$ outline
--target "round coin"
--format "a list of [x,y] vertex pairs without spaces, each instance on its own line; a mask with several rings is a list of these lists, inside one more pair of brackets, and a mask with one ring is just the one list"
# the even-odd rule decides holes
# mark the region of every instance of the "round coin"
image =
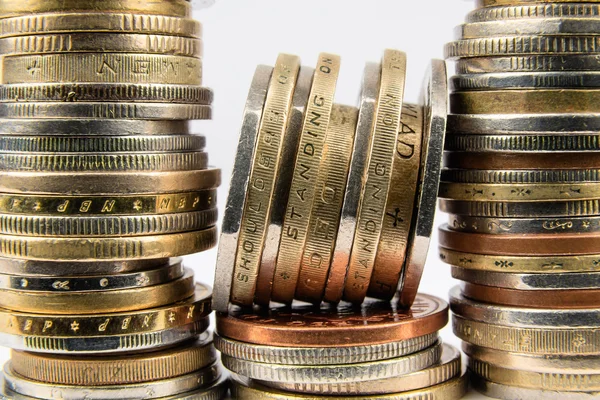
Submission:
[[499,218],[522,218],[574,217],[597,216],[600,208],[600,201],[596,200],[533,202],[507,202],[479,201],[478,202],[445,200],[443,198],[440,202],[440,209],[444,212],[452,214],[466,215],[478,217]]
[[502,20],[522,19],[533,20],[536,18],[563,18],[567,16],[571,18],[582,18],[587,17],[592,18],[596,18],[600,16],[600,5],[593,2],[580,3],[562,2],[560,1],[543,3],[534,1],[529,1],[527,5],[520,2],[512,2],[508,5],[485,8],[479,8],[471,12],[467,17],[467,22],[472,23]]
[[494,398],[506,400],[515,400],[541,398],[549,400],[586,400],[595,397],[600,396],[600,392],[591,390],[575,390],[571,391],[565,390],[554,390],[543,388],[532,389],[515,386],[510,386],[492,382],[473,375],[471,382],[475,390],[481,393]]
[[212,364],[217,357],[211,341],[197,341],[181,346],[156,352],[117,357],[113,356],[76,358],[67,356],[47,355],[12,350],[11,355],[11,363],[14,372],[28,379],[61,385],[101,386],[110,385],[118,385],[147,382],[158,381],[192,373]]
[[[596,72],[563,71],[562,68],[555,72],[523,72],[491,73],[485,72],[483,67],[484,61],[478,60],[471,63],[466,61],[461,63],[459,68],[463,74],[451,78],[451,90],[458,91],[499,89],[573,89],[596,88],[600,87],[600,75]],[[521,69],[526,71],[526,67],[522,67]],[[495,62],[498,63],[495,59],[489,63]]]
[[585,133],[595,133],[595,131],[600,130],[600,115],[596,114],[588,115],[497,115],[464,115],[448,114],[448,132],[455,134],[478,134],[486,135],[526,133],[533,134],[547,134],[566,133],[570,134]]
[[442,179],[446,184],[450,183],[471,184],[491,184],[495,185],[504,184],[530,184],[535,187],[540,183],[548,184],[565,183],[577,183],[600,182],[600,170],[596,169],[560,170],[473,170],[451,169],[445,169],[442,173]]
[[[506,73],[510,73],[510,76],[502,75],[509,79],[522,77],[524,73],[528,73],[535,77],[555,76],[557,80],[565,82],[569,80],[576,82],[581,82],[586,79],[595,79],[599,65],[599,61],[595,56],[585,54],[581,55],[577,54],[566,57],[562,56],[548,55],[530,55],[525,55],[498,57],[479,57],[475,58],[459,59],[456,64],[456,70],[458,74],[477,75],[482,79],[489,74]],[[577,79],[580,75],[582,80]],[[543,78],[539,82],[544,82]]]
[[0,131],[1,135],[20,136],[48,136],[52,137],[68,135],[72,137],[85,135],[94,136],[97,140],[101,137],[109,137],[128,135],[165,135],[181,135],[190,133],[189,121],[174,120],[170,121],[118,120],[86,119],[18,119],[0,119]]
[[481,233],[498,235],[513,234],[545,234],[552,233],[556,234],[569,233],[596,233],[600,231],[600,217],[550,218],[491,218],[471,217],[455,215],[449,215],[449,226],[452,230],[471,233]]
[[465,135],[451,134],[446,139],[445,151],[491,152],[547,152],[550,157],[555,152],[564,152],[573,151],[577,152],[588,151],[600,151],[600,136],[594,134],[584,135],[572,134],[550,135],[525,135],[521,134],[517,135]]
[[351,347],[317,347],[313,348],[303,347],[286,347],[250,344],[237,341],[215,335],[215,346],[221,353],[230,357],[255,362],[271,364],[294,364],[300,359],[304,365],[320,365],[351,364],[363,362],[369,362],[401,357],[421,351],[433,345],[438,339],[437,333],[397,342]]
[[224,212],[216,264],[215,283],[212,308],[220,312],[227,312],[230,301],[236,254],[242,219],[250,176],[258,132],[266,99],[266,95],[272,74],[273,68],[265,66],[259,66],[256,70],[250,89],[244,112],[244,116],[237,149],[230,184],[230,189]]
[[455,30],[455,38],[459,40],[487,37],[519,35],[535,35],[541,33],[552,35],[583,35],[599,31],[600,29],[600,20],[593,18],[553,18],[533,19],[529,20],[491,21],[483,23],[469,23],[458,26]]
[[550,157],[547,153],[533,152],[499,152],[490,154],[485,152],[448,152],[444,153],[444,160],[445,166],[449,168],[464,169],[498,170],[515,169],[519,170],[530,169],[592,169],[597,168],[600,158],[599,152],[555,152]]
[[520,202],[569,200],[573,199],[592,200],[600,198],[600,182],[546,183],[548,182],[536,183],[465,183],[441,182],[439,192],[439,197],[447,199],[471,201],[515,201]]
[[350,383],[385,379],[413,373],[430,367],[438,362],[441,356],[442,346],[439,342],[433,346],[419,352],[399,358],[370,362],[366,362],[344,365],[319,365],[309,366],[295,364],[291,365],[258,363],[234,358],[226,355],[222,355],[222,362],[225,367],[235,373],[251,379],[256,379],[260,381],[278,382],[290,384],[319,384]]
[[556,1],[560,3],[576,3],[580,0],[517,0],[477,0],[476,3],[477,7],[481,8],[486,7],[511,6],[526,4],[537,3],[543,5],[550,3],[554,3]]
[[257,315],[251,312],[245,312],[241,309],[234,309],[229,315],[221,314],[217,315],[217,330],[219,335],[237,341],[262,345],[288,347],[349,347],[382,344],[411,339],[439,331],[447,322],[447,303],[435,297],[421,294],[417,296],[414,306],[408,311],[402,311],[392,304],[369,300],[363,303],[362,308],[357,309],[347,305],[340,306],[336,309],[323,306],[319,311],[313,307],[295,306],[292,310],[284,308],[271,309],[267,315]]

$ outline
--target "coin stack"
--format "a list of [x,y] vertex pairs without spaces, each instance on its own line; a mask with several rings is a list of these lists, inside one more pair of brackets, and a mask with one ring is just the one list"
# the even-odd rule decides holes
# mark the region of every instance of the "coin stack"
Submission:
[[600,394],[600,339],[597,322],[600,310],[600,202],[598,97],[600,84],[598,57],[600,4],[596,2],[491,0],[479,0],[478,7],[457,30],[457,40],[446,47],[447,58],[457,60],[457,75],[453,77],[444,170],[440,190],[441,208],[450,214],[450,223],[440,229],[441,258],[452,266],[453,276],[463,281],[462,288],[451,292],[455,333],[464,341],[475,388],[495,398],[589,399]]
[[216,243],[216,190],[220,182],[220,171],[208,168],[204,137],[190,135],[188,119],[210,119],[212,92],[202,86],[201,25],[191,18],[191,5],[184,0],[146,1],[132,0],[4,0],[0,4],[0,245],[0,343],[13,349],[11,360],[4,366],[5,398],[74,399],[139,399],[176,398],[217,399],[226,391],[208,329],[211,288],[194,282],[194,274],[175,257],[210,249]]

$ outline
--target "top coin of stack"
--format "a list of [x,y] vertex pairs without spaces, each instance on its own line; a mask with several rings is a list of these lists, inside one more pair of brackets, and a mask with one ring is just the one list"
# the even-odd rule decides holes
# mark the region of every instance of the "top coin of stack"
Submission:
[[[491,0],[479,0],[479,6],[457,30],[457,40],[446,47],[446,57],[457,60],[458,75],[453,78],[445,162],[440,191],[442,209],[450,214],[450,224],[441,228],[440,249],[442,259],[453,266],[453,276],[463,281],[462,292],[454,290],[455,332],[467,343],[478,388],[495,397],[507,398],[588,398],[591,392],[597,392],[598,348],[588,321],[579,318],[584,310],[570,311],[563,309],[585,309],[591,315],[600,307],[600,148],[598,141],[600,126],[600,67],[598,63],[600,20],[600,4],[596,2]],[[579,361],[591,368],[583,372],[576,367]],[[548,355],[556,355],[561,359],[552,360]]]
[[431,234],[440,173],[446,114],[446,71],[442,61],[435,64],[431,83],[421,106],[403,103],[407,56],[400,51],[386,50],[381,64],[368,64],[365,71],[360,109],[335,105],[334,98],[340,64],[338,55],[321,54],[316,70],[301,66],[296,56],[280,55],[275,68],[259,67],[248,98],[220,243],[213,308],[226,313],[229,302],[247,307],[253,304],[268,306],[271,301],[289,304],[295,299],[314,303],[347,301],[361,304],[366,296],[389,300],[400,290],[400,303],[409,308],[417,293]]

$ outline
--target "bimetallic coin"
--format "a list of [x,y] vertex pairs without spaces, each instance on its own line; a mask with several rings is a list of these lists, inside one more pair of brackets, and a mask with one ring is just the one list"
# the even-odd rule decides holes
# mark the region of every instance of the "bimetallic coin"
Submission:
[[454,134],[481,134],[486,135],[527,133],[532,134],[547,134],[566,133],[571,134],[594,133],[600,129],[600,114],[584,115],[462,115],[450,114],[448,117],[448,132]]
[[261,345],[239,342],[215,334],[215,346],[221,353],[234,358],[255,362],[274,364],[294,364],[301,360],[303,365],[321,365],[350,364],[382,360],[401,357],[421,351],[433,345],[438,339],[437,332],[415,338],[401,341],[379,344],[350,347],[288,347]]
[[422,101],[425,106],[425,134],[423,147],[425,151],[421,163],[421,173],[416,203],[417,213],[411,233],[406,262],[400,278],[401,287],[400,292],[400,303],[405,307],[410,307],[417,296],[418,288],[425,264],[433,230],[438,190],[442,166],[442,157],[444,145],[447,120],[447,73],[445,61],[433,60],[426,78],[425,84],[422,94]]
[[490,218],[472,217],[456,215],[450,215],[449,220],[449,227],[453,230],[463,232],[493,234],[497,235],[512,234],[542,234],[553,233],[557,234],[566,233],[594,233],[600,231],[600,217],[548,218]]
[[552,156],[556,152],[567,152],[600,151],[600,136],[592,134],[586,135],[571,134],[549,135],[525,135],[521,134],[517,135],[465,135],[451,134],[446,139],[445,151],[492,152],[546,152],[548,156]]
[[534,399],[537,398],[551,400],[585,400],[600,396],[600,392],[591,390],[587,391],[581,390],[574,391],[562,390],[551,390],[526,388],[515,386],[511,386],[495,383],[473,375],[471,382],[475,390],[483,394],[494,398],[506,400]]
[[530,4],[512,3],[506,6],[485,8],[480,8],[473,11],[467,16],[467,22],[474,23],[501,20],[523,19],[532,20],[536,18],[563,18],[567,17],[574,18],[596,18],[600,17],[600,5],[592,2],[582,3],[559,2],[545,3],[531,1]]
[[351,347],[382,344],[412,339],[437,332],[447,324],[447,303],[435,297],[421,294],[417,296],[414,306],[408,312],[398,309],[395,302],[390,303],[367,299],[359,309],[348,304],[334,308],[323,306],[320,310],[313,307],[296,305],[292,308],[273,308],[268,313],[257,315],[250,310],[234,309],[228,314],[217,314],[217,332],[222,336],[236,341],[261,345],[288,347]]
[[273,69],[266,66],[258,66],[253,79],[247,101],[232,174],[229,194],[224,213],[216,263],[215,284],[212,307],[219,312],[226,312],[230,301],[236,254],[242,219],[250,177],[250,172],[254,157],[257,138],[267,92]]
[[394,50],[386,50],[381,63],[381,82],[373,119],[372,136],[367,167],[367,174],[363,189],[357,218],[354,242],[361,245],[353,246],[349,261],[343,299],[357,304],[362,302],[368,293],[377,254],[377,248],[380,240],[386,209],[386,203],[391,187],[392,170],[395,156],[399,148],[404,154],[415,138],[407,138],[408,142],[404,144],[404,137],[399,144],[399,135],[401,124],[401,116],[404,97],[407,58],[405,53]]
[[192,373],[170,379],[143,383],[112,386],[87,387],[49,384],[42,382],[27,379],[13,372],[9,362],[4,367],[4,385],[10,390],[26,396],[30,396],[38,398],[70,400],[79,400],[83,394],[90,400],[122,399],[126,400],[149,399],[159,399],[174,396],[204,388],[219,380],[222,372],[217,363]]
[[112,12],[108,13],[94,12],[64,12],[70,9],[64,8],[56,13],[39,15],[33,14],[10,18],[0,19],[0,37],[21,36],[36,34],[71,32],[98,32],[158,34],[202,38],[202,26],[198,21],[188,18],[180,18],[163,15],[143,15],[143,13],[120,13]]
[[213,364],[216,358],[216,353],[211,341],[197,341],[177,347],[155,352],[138,354],[127,357],[112,356],[76,358],[75,357],[37,354],[12,350],[11,355],[11,362],[13,371],[27,379],[62,385],[100,386],[129,384],[164,380],[191,373]]
[[131,84],[119,83],[115,84],[83,83],[75,83],[16,84],[12,85],[1,85],[0,90],[0,102],[101,102],[157,102],[181,104],[194,104],[211,105],[213,100],[213,93],[210,89],[199,86],[184,85],[150,84]]
[[215,226],[204,230],[165,235],[104,238],[87,238],[75,237],[71,238],[39,237],[0,235],[0,253],[1,257],[43,261],[79,262],[90,261],[114,261],[137,260],[176,257],[196,253],[210,249],[215,245],[217,232]]
[[521,72],[489,73],[485,72],[483,65],[484,61],[475,61],[471,63],[465,60],[459,68],[465,73],[451,78],[451,90],[456,91],[504,89],[573,89],[596,88],[600,87],[600,75],[596,72],[574,72],[560,70],[556,72]]
[[190,133],[190,121],[176,121],[114,120],[90,119],[9,119],[0,119],[0,133],[4,136],[47,136],[52,137],[69,135],[70,136],[94,136],[97,140],[101,137],[111,137],[129,135],[133,137],[151,135],[182,135]]
[[300,135],[297,154],[293,166],[293,172],[290,188],[290,195],[286,207],[282,234],[279,246],[279,250],[273,278],[272,297],[274,301],[288,304],[293,301],[298,284],[303,253],[305,248],[311,216],[310,215],[313,203],[317,195],[317,182],[326,138],[330,123],[334,100],[341,63],[341,58],[337,55],[322,53],[318,58]]
[[[36,55],[5,56],[0,62],[3,68],[0,79],[3,84],[36,84],[63,83],[68,82],[74,84],[81,82],[106,84],[110,83],[123,84],[146,84],[201,85],[203,72],[202,60],[196,58],[171,55],[151,54],[116,53],[86,53],[68,53]],[[80,68],[80,65],[88,65],[90,68]]]
[[583,35],[595,32],[600,31],[600,20],[591,18],[571,18],[564,16],[561,18],[549,18],[525,20],[515,20],[492,21],[481,23],[469,23],[458,26],[455,30],[455,39],[460,40],[486,37],[520,35],[534,35],[542,33],[550,35]]
[[440,210],[446,213],[479,217],[494,218],[528,218],[571,217],[577,217],[596,216],[600,214],[600,201],[596,200],[533,202],[508,202],[480,201],[476,202],[447,200],[442,199],[440,202]]
[[324,294],[324,300],[336,304],[340,302],[342,298],[352,249],[357,226],[358,212],[363,189],[366,180],[371,142],[373,122],[381,78],[381,68],[379,64],[373,63],[367,63],[363,77],[358,119],[356,128],[354,144],[352,151],[348,176],[336,241]]
[[443,351],[440,361],[428,368],[405,375],[380,380],[324,384],[307,384],[291,383],[287,384],[267,381],[257,381],[261,385],[290,392],[299,393],[325,395],[337,395],[360,396],[406,392],[426,388],[444,383],[460,375],[461,371],[461,355],[458,350],[448,345],[443,345]]
[[235,373],[251,379],[256,379],[260,381],[278,382],[290,384],[320,384],[349,383],[385,379],[408,374],[428,368],[437,363],[441,359],[442,346],[439,342],[433,346],[414,354],[398,358],[371,362],[366,362],[344,365],[317,365],[311,366],[295,364],[291,365],[258,363],[234,358],[226,355],[222,355],[222,362],[225,367]]

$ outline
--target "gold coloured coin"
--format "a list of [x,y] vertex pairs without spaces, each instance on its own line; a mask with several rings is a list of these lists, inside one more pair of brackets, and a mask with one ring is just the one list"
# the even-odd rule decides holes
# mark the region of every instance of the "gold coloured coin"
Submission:
[[397,291],[400,275],[405,263],[408,244],[409,233],[413,219],[416,193],[419,177],[421,157],[421,147],[423,140],[423,108],[419,106],[405,103],[403,106],[395,152],[390,185],[376,258],[368,293],[369,296],[389,300],[393,298]]
[[65,385],[99,386],[136,383],[168,379],[194,372],[213,363],[217,357],[212,342],[198,341],[194,343],[158,352],[116,357],[115,356],[76,358],[69,356],[46,355],[12,350],[11,355],[11,361],[14,372],[24,377],[32,380]]
[[[65,82],[76,83],[82,82],[93,83],[196,85],[202,85],[202,61],[198,58],[156,54],[107,53],[71,53],[18,56],[5,56],[0,61],[2,68],[0,72],[0,83],[5,84],[26,84],[61,83]],[[88,68],[80,68],[85,64]]]
[[386,50],[382,62],[382,70],[381,85],[375,114],[370,154],[368,164],[368,173],[363,192],[358,216],[353,248],[351,253],[344,292],[344,299],[351,302],[358,303],[362,302],[367,294],[372,275],[386,209],[386,203],[391,183],[392,169],[395,155],[397,150],[404,91],[406,71],[406,55],[400,51]]
[[[487,7],[510,6],[515,6],[523,4],[527,5],[528,4],[537,3],[541,5],[552,3],[579,3],[581,0],[476,0],[477,7]],[[594,3],[594,0],[587,2]]]
[[323,156],[318,173],[315,197],[310,215],[310,221],[307,232],[306,244],[302,257],[301,267],[295,297],[300,300],[318,303],[322,301],[332,255],[337,237],[337,226],[339,225],[343,196],[345,190],[358,115],[358,110],[353,107],[334,105],[323,149]]
[[272,291],[272,300],[283,303],[291,303],[294,298],[298,281],[310,220],[310,214],[316,194],[316,187],[320,165],[323,155],[323,149],[330,121],[341,61],[340,57],[335,55],[322,53],[319,57],[313,80],[299,142],[298,152],[295,159],[294,169],[279,248],[279,253],[275,269]]
[[572,183],[543,183],[505,184],[487,184],[461,183],[441,182],[439,194],[441,198],[456,200],[477,201],[514,201],[521,202],[575,200],[592,200],[600,198],[600,183],[596,182]]
[[105,238],[69,238],[35,237],[0,235],[0,256],[10,258],[49,261],[83,261],[136,260],[174,257],[196,253],[210,249],[217,243],[217,229],[213,227],[204,230],[167,235]]
[[233,274],[230,301],[236,304],[249,306],[253,304],[257,277],[259,269],[267,231],[267,227],[272,206],[271,198],[273,194],[275,183],[275,179],[280,167],[280,158],[294,92],[300,68],[300,60],[296,56],[281,54],[278,58],[274,68],[266,98],[255,147],[253,164],[250,172],[250,176],[239,234]]
[[167,283],[140,288],[111,290],[87,292],[36,292],[4,289],[0,289],[0,307],[38,314],[48,314],[52,315],[71,314],[76,315],[97,313],[101,314],[110,313],[116,313],[148,309],[162,306],[180,301],[190,297],[195,293],[193,270],[187,269],[183,277]]

